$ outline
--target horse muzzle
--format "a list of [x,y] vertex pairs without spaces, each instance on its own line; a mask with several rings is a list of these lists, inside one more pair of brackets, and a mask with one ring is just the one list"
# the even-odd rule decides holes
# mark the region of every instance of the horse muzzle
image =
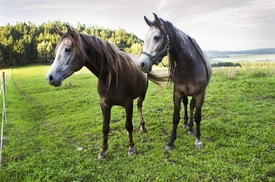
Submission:
[[139,69],[143,72],[148,73],[152,71],[152,66],[151,61],[147,59],[148,60],[139,60],[139,61],[137,65]]
[[57,87],[62,85],[62,79],[63,81],[62,77],[55,77],[57,76],[54,77],[53,75],[49,74],[47,74],[46,77],[47,82],[51,85]]

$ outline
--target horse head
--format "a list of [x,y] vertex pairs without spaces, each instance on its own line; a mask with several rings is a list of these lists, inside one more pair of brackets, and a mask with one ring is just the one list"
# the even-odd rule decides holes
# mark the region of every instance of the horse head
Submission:
[[57,29],[57,33],[59,34],[60,38],[60,39],[56,47],[56,52],[55,59],[51,67],[46,76],[46,79],[50,85],[57,86],[61,86],[63,80],[70,76],[71,75],[75,72],[79,70],[83,67],[85,61],[83,52],[81,46],[81,40],[79,34],[68,26],[67,27],[67,33],[61,32],[61,31]]
[[144,46],[144,47],[139,60],[138,62],[138,66],[142,71],[147,73],[151,72],[153,63],[154,64],[158,65],[157,64],[161,62],[163,57],[167,55],[169,52],[169,36],[167,33],[166,27],[165,26],[165,22],[161,19],[155,14],[153,12],[155,20],[153,21],[149,20],[145,15],[144,19],[147,24],[150,28],[145,37]]

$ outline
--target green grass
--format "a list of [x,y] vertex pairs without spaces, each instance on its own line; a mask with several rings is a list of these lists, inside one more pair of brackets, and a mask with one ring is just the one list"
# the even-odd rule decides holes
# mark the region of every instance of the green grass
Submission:
[[[187,130],[181,127],[183,121],[179,124],[178,137],[175,143],[176,149],[165,154],[164,149],[169,138],[172,127],[173,104],[172,99],[172,85],[162,91],[151,82],[144,103],[144,117],[148,129],[148,133],[140,133],[139,128],[139,118],[136,106],[134,110],[133,121],[135,125],[134,140],[137,154],[131,157],[127,157],[128,143],[128,138],[125,128],[125,113],[123,108],[116,106],[112,108],[111,128],[107,158],[103,160],[98,160],[97,156],[101,149],[102,141],[102,118],[96,86],[97,82],[96,77],[84,69],[65,80],[61,88],[50,87],[44,78],[50,66],[40,66],[36,65],[12,69],[12,76],[7,88],[7,112],[8,122],[4,126],[4,146],[2,164],[0,175],[0,181],[122,181],[275,181],[275,160],[274,156],[275,146],[274,137],[275,121],[275,109],[274,105],[275,95],[275,68],[214,68],[211,83],[207,89],[207,93],[202,113],[203,114],[201,127],[202,139],[205,148],[201,151],[194,147],[195,137],[187,134]],[[78,147],[83,147],[83,151],[77,151]]]

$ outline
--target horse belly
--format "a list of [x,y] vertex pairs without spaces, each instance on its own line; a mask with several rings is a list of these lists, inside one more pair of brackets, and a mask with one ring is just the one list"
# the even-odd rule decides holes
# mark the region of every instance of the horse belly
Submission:
[[187,96],[192,96],[197,95],[203,92],[204,92],[204,91],[206,87],[205,83],[200,83],[202,82],[196,83],[180,83],[174,82],[174,89],[180,93],[182,93]]
[[114,83],[111,84],[108,89],[107,85],[102,82],[98,81],[98,91],[100,98],[106,102],[110,103],[112,105],[118,105],[123,106],[128,102],[133,100],[145,93],[147,89],[147,77],[143,75],[139,75],[136,79],[131,79],[131,77],[124,77],[119,80],[118,84]]
[[131,88],[130,88],[131,90],[133,99],[135,99],[140,96],[144,93],[146,92],[148,85],[147,76],[145,75],[140,75],[135,82],[136,83],[131,83]]

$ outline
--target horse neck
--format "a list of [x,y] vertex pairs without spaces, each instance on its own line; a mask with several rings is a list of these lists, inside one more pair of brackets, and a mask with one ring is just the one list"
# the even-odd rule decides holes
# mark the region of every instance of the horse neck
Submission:
[[201,57],[197,49],[194,45],[190,40],[190,37],[179,30],[173,37],[172,45],[170,48],[170,60],[175,62],[178,65],[182,67],[190,67],[196,66],[198,61],[200,61]]
[[209,68],[210,69],[208,64],[207,59],[201,49],[196,42],[195,39],[192,38],[182,32],[178,35],[174,37],[174,43],[170,50],[169,58],[171,66],[170,74],[173,74],[173,71],[177,65],[183,72],[189,73],[187,72],[190,72],[195,71],[201,73],[205,72],[208,82],[209,82],[211,75]]
[[[102,59],[102,56],[104,56],[104,51],[98,51],[102,48],[100,46],[96,46],[96,44],[92,42],[99,42],[104,41],[94,36],[92,36],[81,34],[82,44],[84,48],[84,51],[86,55],[85,64],[84,66],[88,68],[94,75],[100,79],[106,80],[107,78],[108,72],[106,68],[108,67],[108,64],[106,60],[107,59]],[[105,62],[101,62],[104,61],[105,60]]]

